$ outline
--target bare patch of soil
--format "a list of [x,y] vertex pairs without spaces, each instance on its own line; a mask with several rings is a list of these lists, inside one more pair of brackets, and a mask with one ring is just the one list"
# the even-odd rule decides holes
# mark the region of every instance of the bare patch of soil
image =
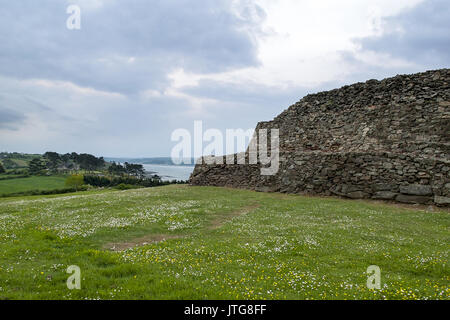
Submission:
[[148,235],[142,237],[133,239],[126,242],[113,243],[109,243],[104,246],[104,248],[113,251],[122,251],[139,246],[143,246],[148,244],[160,242],[170,239],[174,239],[181,238],[181,236],[172,235],[156,234]]

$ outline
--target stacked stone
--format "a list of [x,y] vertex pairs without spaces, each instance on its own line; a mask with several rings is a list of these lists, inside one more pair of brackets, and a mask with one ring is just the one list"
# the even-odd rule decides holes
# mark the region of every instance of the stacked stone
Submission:
[[345,196],[351,198],[368,198],[390,200],[408,203],[450,205],[450,69],[442,69],[418,74],[398,76],[380,81],[373,80],[307,96],[286,110],[272,121],[259,123],[256,129],[280,129],[280,169],[275,176],[267,177],[260,175],[260,165],[214,165],[198,164],[190,178],[191,185],[205,185],[224,186],[256,190]]

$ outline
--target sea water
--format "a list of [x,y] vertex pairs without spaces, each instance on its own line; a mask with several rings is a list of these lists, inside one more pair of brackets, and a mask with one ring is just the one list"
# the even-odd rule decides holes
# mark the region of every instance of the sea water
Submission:
[[194,166],[183,166],[165,165],[147,164],[143,164],[144,168],[148,173],[156,174],[161,177],[163,181],[178,180],[188,180],[190,176],[194,169]]

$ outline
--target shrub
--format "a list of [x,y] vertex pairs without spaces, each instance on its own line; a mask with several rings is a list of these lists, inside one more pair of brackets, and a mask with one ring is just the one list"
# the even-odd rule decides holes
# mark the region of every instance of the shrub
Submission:
[[138,186],[127,184],[121,183],[114,187],[115,189],[122,190],[136,189],[137,187]]
[[29,170],[26,168],[22,168],[18,169],[13,169],[6,172],[7,175],[16,175],[29,176]]
[[84,185],[84,179],[83,175],[70,175],[66,180],[65,185],[70,188],[75,188],[75,190],[76,190],[82,186]]
[[170,182],[164,182],[157,178],[140,178],[128,176],[129,177],[114,177],[110,178],[102,176],[88,175],[84,177],[84,183],[96,187],[113,187],[117,186],[121,184],[137,186],[142,187],[150,187],[161,186],[171,184]]

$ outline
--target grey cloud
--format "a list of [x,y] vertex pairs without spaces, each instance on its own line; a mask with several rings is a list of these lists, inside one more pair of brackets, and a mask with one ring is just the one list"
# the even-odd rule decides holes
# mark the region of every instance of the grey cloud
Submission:
[[183,92],[194,96],[219,100],[225,102],[237,102],[249,104],[257,104],[261,105],[274,104],[284,104],[288,103],[302,95],[307,91],[303,88],[295,87],[284,88],[267,86],[262,84],[246,82],[245,85],[211,80],[201,80],[197,86],[183,88]]
[[[189,71],[207,73],[258,65],[256,44],[244,29],[257,27],[257,22],[246,14],[239,16],[232,14],[229,1],[189,0],[131,0],[123,1],[115,0],[105,1],[102,7],[94,9],[82,8],[82,19],[81,30],[69,31],[66,27],[66,6],[77,1],[40,0],[23,0],[21,1],[3,1],[0,13],[0,40],[2,44],[0,55],[0,72],[5,76],[20,78],[41,78],[70,81],[82,86],[88,86],[103,90],[127,93],[134,93],[147,88],[160,89],[168,84],[167,74],[172,70],[182,67]],[[134,64],[127,61],[128,57],[135,57]],[[257,14],[263,18],[263,13],[258,8]]]
[[26,118],[22,113],[16,111],[6,107],[4,107],[0,105],[0,129],[16,130],[19,126]]
[[450,8],[448,0],[429,0],[423,2],[412,8],[396,16],[387,18],[383,20],[384,29],[388,32],[379,37],[374,36],[355,40],[360,44],[363,50],[369,50],[381,53],[386,53],[394,57],[403,59],[421,66],[425,66],[429,69],[445,67],[448,67],[450,62]]
[[[39,112],[51,112],[52,110],[51,108],[44,104],[32,98],[24,96],[23,98],[27,103],[27,104],[32,106],[32,109],[34,109]],[[23,105],[22,106],[23,108]]]

